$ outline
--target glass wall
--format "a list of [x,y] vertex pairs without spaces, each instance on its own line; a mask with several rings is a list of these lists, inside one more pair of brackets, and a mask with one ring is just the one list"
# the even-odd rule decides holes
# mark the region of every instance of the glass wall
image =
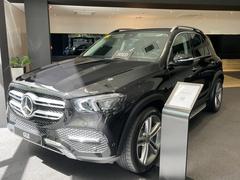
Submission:
[[51,45],[52,61],[54,62],[63,60],[75,57],[81,54],[82,53],[98,40],[104,35],[102,34],[61,34],[55,33],[57,34],[51,34]]

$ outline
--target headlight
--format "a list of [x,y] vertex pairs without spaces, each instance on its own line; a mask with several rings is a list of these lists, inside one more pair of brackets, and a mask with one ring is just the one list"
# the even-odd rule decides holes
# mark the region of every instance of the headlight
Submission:
[[93,96],[75,99],[73,102],[75,109],[79,112],[101,112],[116,111],[120,109],[125,99],[125,96],[121,94],[115,93],[111,94],[108,94]]

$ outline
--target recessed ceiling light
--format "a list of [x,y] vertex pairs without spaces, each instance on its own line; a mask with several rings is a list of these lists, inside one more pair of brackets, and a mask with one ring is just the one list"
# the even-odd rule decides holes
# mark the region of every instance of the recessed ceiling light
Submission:
[[181,15],[177,15],[176,17],[181,18],[192,18],[201,16],[201,14],[179,14]]
[[74,12],[73,10],[74,14],[79,15],[91,16],[95,14],[97,12],[93,11],[79,10],[74,10]]

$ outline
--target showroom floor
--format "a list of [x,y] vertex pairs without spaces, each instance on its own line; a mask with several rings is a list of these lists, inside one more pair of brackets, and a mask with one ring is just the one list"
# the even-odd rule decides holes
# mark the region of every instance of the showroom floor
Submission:
[[[240,143],[239,139],[240,135],[240,121],[239,117],[240,97],[240,88],[226,88],[224,92],[224,101],[223,106],[219,113],[215,114],[204,112],[190,122],[190,133],[188,167],[188,176],[195,180],[239,180],[240,174]],[[61,155],[46,150],[22,140],[4,128],[0,130],[0,179],[7,180],[21,180],[19,179],[30,180],[32,179],[37,180],[47,179],[62,180],[78,180],[76,179],[87,180],[105,179],[126,180],[130,179],[133,180],[158,179],[158,171],[157,167],[153,168],[151,171],[144,175],[139,176],[128,172],[120,168],[116,165],[105,165],[82,162],[68,159]]]
[[228,60],[230,59],[226,60],[223,60],[223,65],[225,73],[225,82],[224,87],[240,87],[240,61],[236,59],[232,60]]

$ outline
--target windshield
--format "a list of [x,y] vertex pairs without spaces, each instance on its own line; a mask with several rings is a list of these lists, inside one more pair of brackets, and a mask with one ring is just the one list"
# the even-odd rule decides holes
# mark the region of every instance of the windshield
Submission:
[[127,32],[123,32],[115,34],[110,34],[106,36],[100,40],[93,46],[83,54],[83,57],[97,57],[107,59],[118,59],[118,58],[127,60],[148,61],[158,61],[162,53],[168,38],[168,33],[160,31],[131,31]]

